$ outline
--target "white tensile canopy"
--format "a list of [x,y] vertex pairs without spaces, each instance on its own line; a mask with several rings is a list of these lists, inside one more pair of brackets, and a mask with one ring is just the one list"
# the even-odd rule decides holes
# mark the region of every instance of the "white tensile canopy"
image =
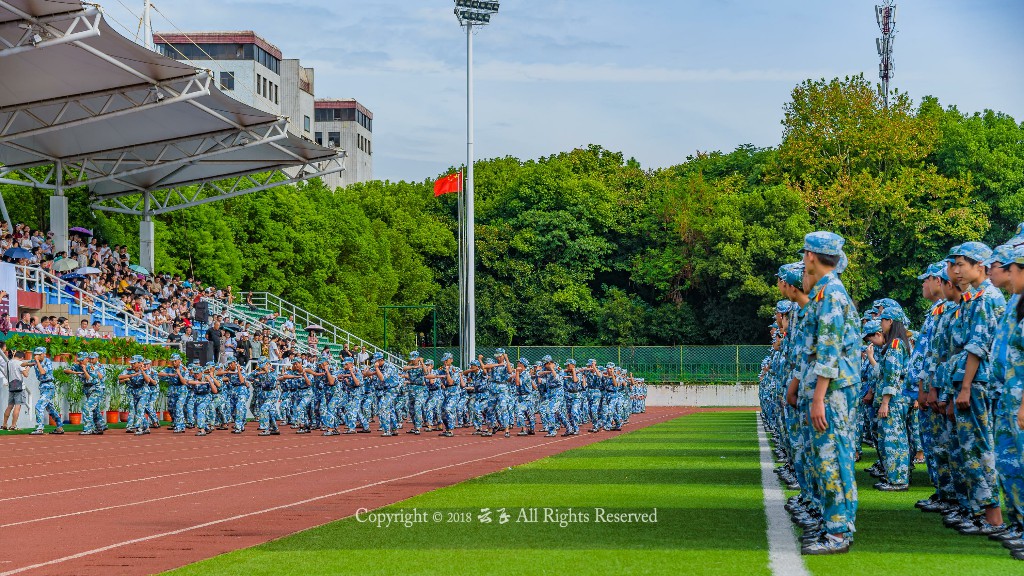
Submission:
[[[217,89],[211,73],[153,52],[120,35],[105,22],[99,7],[74,0],[0,0],[0,183],[29,186],[56,192],[51,199],[51,223],[58,246],[66,246],[67,206],[64,189],[85,186],[91,192],[93,209],[141,215],[142,266],[153,269],[151,216],[343,170],[344,153],[289,134],[286,119],[239,102]],[[0,196],[4,220],[10,221]]]

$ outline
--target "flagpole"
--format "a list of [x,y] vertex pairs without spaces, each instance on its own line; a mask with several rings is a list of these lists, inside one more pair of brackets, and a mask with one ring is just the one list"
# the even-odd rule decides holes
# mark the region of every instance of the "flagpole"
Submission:
[[473,82],[473,44],[472,40],[473,22],[467,22],[465,27],[467,35],[467,157],[465,191],[465,260],[464,264],[465,278],[465,310],[463,320],[462,367],[467,369],[476,349],[475,340],[476,331],[475,304],[475,221],[474,198],[474,105]]

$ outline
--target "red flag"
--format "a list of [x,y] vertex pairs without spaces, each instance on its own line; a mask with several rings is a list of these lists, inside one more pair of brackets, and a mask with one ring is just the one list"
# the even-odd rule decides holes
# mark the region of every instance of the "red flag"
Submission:
[[435,197],[454,192],[460,192],[462,189],[462,172],[457,172],[436,180],[434,186],[434,193]]

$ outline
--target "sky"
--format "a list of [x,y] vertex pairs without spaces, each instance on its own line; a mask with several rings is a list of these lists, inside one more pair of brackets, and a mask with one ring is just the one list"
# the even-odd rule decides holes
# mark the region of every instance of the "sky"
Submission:
[[[870,0],[506,0],[490,25],[474,33],[475,146],[477,159],[509,156],[532,159],[594,144],[634,157],[646,168],[671,167],[698,151],[731,150],[740,145],[775,146],[780,141],[782,112],[793,87],[803,80],[862,74],[877,82],[878,58],[874,40],[879,34]],[[314,71],[317,98],[356,98],[374,113],[374,178],[393,180],[429,180],[466,160],[466,36],[455,19],[452,0],[155,0],[154,31],[253,30]],[[918,101],[927,94],[969,113],[993,108],[1024,122],[1024,2],[1017,0],[903,0],[898,3],[894,86]],[[131,38],[136,35],[143,0],[100,0],[111,25]]]

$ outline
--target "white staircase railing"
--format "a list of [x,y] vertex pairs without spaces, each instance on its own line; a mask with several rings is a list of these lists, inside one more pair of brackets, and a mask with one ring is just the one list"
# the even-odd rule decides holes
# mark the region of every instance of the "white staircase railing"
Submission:
[[[81,310],[87,310],[90,316],[98,318],[102,324],[108,325],[116,321],[124,326],[126,337],[133,337],[138,341],[148,344],[167,344],[169,333],[145,320],[137,318],[114,306],[104,299],[39,268],[20,265],[15,265],[18,287],[22,290],[42,293],[44,298],[51,294],[57,298],[57,304],[73,304]],[[70,285],[74,288],[74,295],[64,289]]]
[[[248,305],[246,301],[248,295],[252,294],[252,307],[277,313],[281,322],[293,316],[296,331],[302,332],[306,326],[316,324],[322,326],[325,332],[317,336],[321,345],[329,343],[339,346],[347,343],[355,354],[356,348],[365,346],[371,355],[375,352],[382,352],[389,361],[402,364],[403,359],[341,328],[329,321],[271,293],[265,292],[240,292],[238,301],[229,307],[223,302],[209,299],[211,310],[215,307],[219,310],[230,310],[229,315],[236,317],[246,317],[244,310]],[[280,335],[286,335],[275,325],[271,332]],[[305,345],[298,341],[300,348]]]

